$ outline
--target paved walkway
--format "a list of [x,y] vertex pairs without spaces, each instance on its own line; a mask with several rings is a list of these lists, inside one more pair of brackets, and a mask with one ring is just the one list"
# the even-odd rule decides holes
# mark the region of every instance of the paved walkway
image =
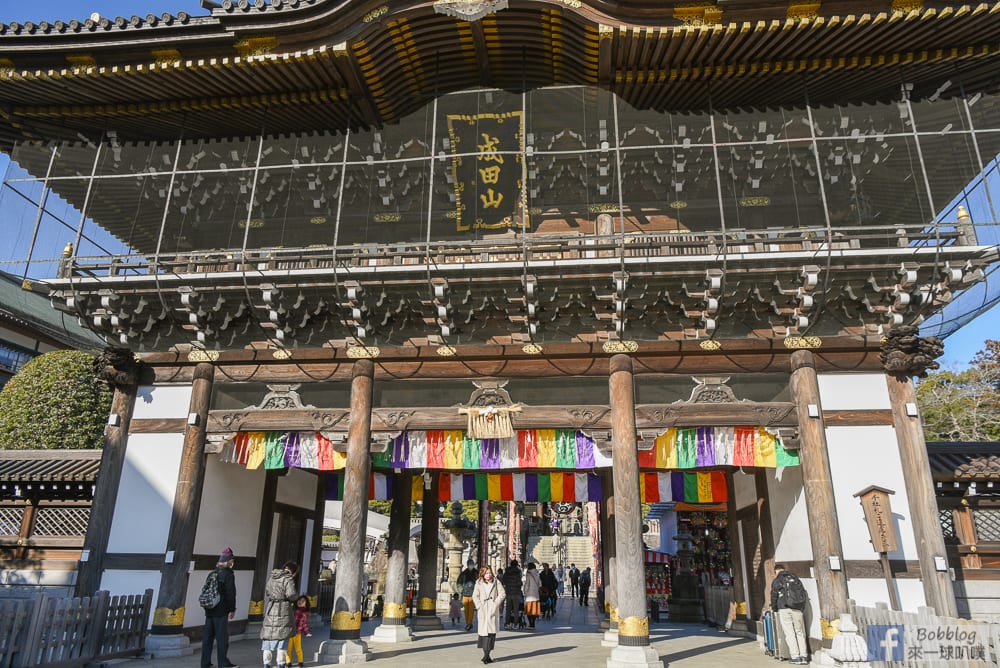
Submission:
[[[543,661],[545,668],[579,668],[604,666],[611,650],[601,646],[602,634],[597,632],[598,618],[594,600],[589,607],[581,607],[569,598],[561,598],[555,620],[537,622],[537,631],[500,631],[493,655],[496,665],[538,667]],[[756,642],[728,635],[716,629],[696,624],[674,624],[662,622],[651,625],[651,642],[665,664],[675,668],[705,668],[729,665],[744,668],[774,668],[775,662],[760,651]],[[441,615],[446,627],[441,631],[420,633],[412,643],[398,644],[369,643],[372,665],[414,668],[456,668],[480,664],[481,653],[476,647],[476,631],[464,632],[464,624],[453,628],[445,616]],[[243,668],[253,668],[262,666],[259,640],[246,639],[233,642],[229,658]],[[189,657],[151,661],[135,660],[124,662],[117,668],[190,668],[198,665],[198,654]],[[313,637],[304,639],[305,666],[330,665],[316,663],[315,656],[321,642],[330,636],[328,626],[313,629]],[[378,621],[363,623],[362,632],[364,636],[370,635]]]

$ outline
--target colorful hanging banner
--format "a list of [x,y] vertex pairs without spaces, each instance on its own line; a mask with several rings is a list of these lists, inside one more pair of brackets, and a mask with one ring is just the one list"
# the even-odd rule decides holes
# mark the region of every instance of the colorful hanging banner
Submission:
[[[385,451],[372,454],[372,466],[377,469],[436,469],[450,471],[550,469],[584,470],[611,467],[611,457],[601,452],[589,435],[577,430],[518,430],[514,436],[504,439],[474,439],[462,430],[404,432],[389,442]],[[785,449],[779,437],[762,427],[691,427],[669,429],[655,438],[651,448],[639,450],[639,468],[665,470],[701,469],[722,466],[773,467],[796,466],[800,463],[797,451]],[[319,432],[241,432],[223,448],[222,461],[240,464],[252,469],[306,468],[325,471],[339,470],[345,467],[346,455],[333,449],[333,444]]]
[[[600,476],[589,473],[537,473],[459,474],[439,473],[438,501],[473,500],[559,502],[576,502],[599,501],[602,496],[602,485]],[[369,482],[369,500],[392,500],[392,476],[376,472],[371,474]],[[344,473],[326,475],[326,500],[343,500]],[[425,488],[423,476],[412,476],[412,501],[423,500]]]
[[640,490],[642,503],[679,502],[694,504],[709,504],[722,503],[728,501],[728,491],[724,471],[693,472],[640,472]]

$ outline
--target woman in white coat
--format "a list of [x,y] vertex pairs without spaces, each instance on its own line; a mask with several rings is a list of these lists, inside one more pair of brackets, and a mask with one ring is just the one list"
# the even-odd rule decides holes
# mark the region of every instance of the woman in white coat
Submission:
[[490,566],[484,566],[480,571],[473,594],[473,602],[477,612],[478,638],[478,645],[483,651],[482,663],[486,664],[493,663],[490,654],[495,644],[495,640],[499,625],[500,611],[506,596],[504,587],[497,580]]

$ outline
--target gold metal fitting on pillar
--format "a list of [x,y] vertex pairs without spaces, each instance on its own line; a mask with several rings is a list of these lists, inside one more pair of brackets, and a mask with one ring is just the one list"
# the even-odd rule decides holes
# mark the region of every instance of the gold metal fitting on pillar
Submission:
[[336,630],[360,630],[361,626],[361,612],[356,612],[340,611],[333,614],[331,622],[331,629]]
[[649,635],[649,625],[647,617],[630,616],[619,620],[619,635],[628,636],[640,637]]
[[385,602],[383,610],[383,619],[404,619],[407,614],[407,609],[405,604],[392,602]]
[[422,597],[418,599],[418,603],[417,607],[418,611],[436,611],[436,601],[432,598],[426,597]]
[[248,608],[248,615],[263,615],[264,603],[263,599],[258,601],[250,601]]
[[153,626],[172,627],[183,627],[185,612],[185,607],[180,607],[176,609],[171,609],[164,607],[154,609],[153,620]]

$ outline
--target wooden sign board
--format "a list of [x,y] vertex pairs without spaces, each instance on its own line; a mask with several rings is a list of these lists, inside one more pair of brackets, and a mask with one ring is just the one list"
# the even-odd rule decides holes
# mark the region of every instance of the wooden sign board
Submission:
[[876,552],[883,553],[891,552],[898,549],[898,542],[892,515],[890,497],[895,491],[875,486],[871,486],[853,495],[860,498],[871,537],[871,541]]

